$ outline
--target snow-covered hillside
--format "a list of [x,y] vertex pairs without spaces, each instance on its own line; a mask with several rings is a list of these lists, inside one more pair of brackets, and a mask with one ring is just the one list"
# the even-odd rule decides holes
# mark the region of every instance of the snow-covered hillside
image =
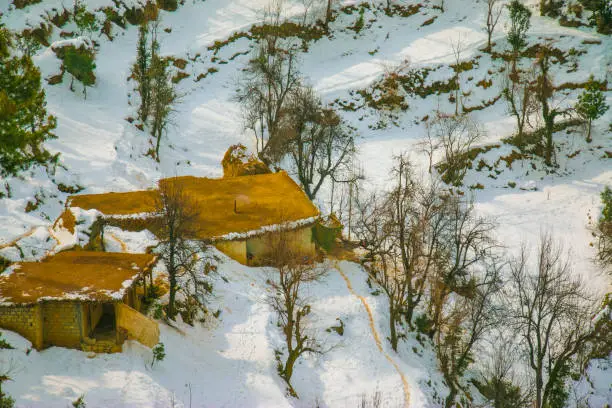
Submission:
[[[271,308],[264,302],[267,270],[241,266],[219,254],[221,262],[216,283],[214,305],[222,310],[219,320],[204,327],[178,324],[180,331],[161,324],[161,341],[166,344],[167,359],[150,370],[151,351],[130,341],[122,354],[89,356],[83,352],[58,348],[26,354],[30,343],[14,333],[2,333],[17,350],[1,351],[0,360],[14,365],[13,380],[4,386],[20,407],[65,407],[83,393],[90,407],[191,407],[261,407],[304,406],[353,407],[380,391],[385,407],[405,406],[405,397],[410,407],[439,406],[446,390],[431,350],[409,337],[395,354],[384,337],[389,325],[384,297],[374,295],[366,283],[366,273],[353,263],[329,264],[326,278],[309,287],[316,327],[329,351],[320,357],[306,357],[295,371],[293,386],[301,392],[299,401],[287,397],[275,367],[274,350],[282,341]],[[79,185],[88,193],[150,188],[161,178],[175,175],[222,176],[221,159],[229,146],[240,142],[254,149],[255,139],[242,129],[239,106],[234,99],[236,85],[252,43],[243,37],[215,53],[207,47],[262,20],[267,0],[188,0],[174,12],[161,12],[161,54],[187,59],[186,78],[179,82],[180,101],[167,136],[162,143],[160,164],[144,155],[151,146],[151,138],[125,119],[135,116],[134,83],[128,79],[135,56],[138,28],[113,26],[113,41],[96,34],[93,39],[100,43],[96,63],[96,85],[88,90],[85,101],[78,85],[71,93],[68,81],[55,85],[44,84],[49,112],[57,117],[57,138],[46,143],[48,150],[60,153],[60,165],[52,175],[40,167],[0,182],[0,191],[11,194],[0,199],[0,256],[10,259],[39,259],[61,242],[48,229],[62,211],[68,194],[60,192],[56,184]],[[476,106],[501,94],[498,73],[504,63],[481,51],[486,42],[484,6],[481,1],[448,0],[443,14],[428,0],[416,15],[405,17],[366,12],[367,27],[358,33],[346,28],[354,24],[358,14],[339,13],[331,28],[331,36],[312,42],[301,56],[301,72],[327,103],[353,100],[355,90],[368,88],[388,70],[407,60],[412,67],[431,67],[453,63],[452,43],[460,40],[463,46],[462,60],[478,60],[473,69],[461,75],[465,106]],[[605,185],[612,185],[612,136],[610,132],[611,109],[594,124],[593,143],[587,144],[582,133],[562,131],[554,136],[561,147],[558,172],[549,174],[541,163],[534,170],[528,160],[516,160],[509,169],[503,162],[495,179],[488,172],[468,171],[464,186],[483,185],[473,191],[477,211],[498,223],[497,238],[511,254],[523,244],[534,245],[542,231],[553,231],[573,253],[574,269],[602,294],[610,291],[611,283],[594,262],[592,227],[601,207],[599,196]],[[379,191],[389,184],[393,156],[408,151],[421,172],[427,172],[427,160],[416,146],[426,135],[422,119],[436,109],[451,113],[455,108],[445,95],[409,98],[410,109],[399,114],[398,126],[375,127],[381,117],[367,108],[342,113],[349,123],[359,129],[358,160],[365,173],[365,189]],[[562,50],[578,49],[577,69],[570,73],[567,66],[555,65],[552,72],[556,84],[587,81],[589,74],[612,83],[612,39],[589,28],[564,28],[550,18],[537,17],[537,0],[527,2],[534,11],[528,42],[551,41]],[[46,11],[70,6],[66,0],[49,0],[15,11],[7,0],[0,3],[3,23],[13,31],[39,25]],[[515,133],[503,99],[489,107],[472,113],[488,132],[481,144],[493,144]],[[50,47],[41,49],[33,58],[45,78],[59,73],[61,63]],[[592,404],[612,403],[604,375]],[[505,11],[493,37],[499,50],[505,49]],[[512,150],[504,145],[479,157],[491,163]],[[453,70],[447,66],[433,71],[427,81],[451,78]],[[301,15],[301,2],[293,0],[286,9],[287,17]],[[344,336],[326,331],[338,318],[345,323]],[[89,10],[113,4],[113,0],[88,0]],[[52,33],[52,42],[61,40],[59,32],[75,30],[71,22]],[[37,195],[44,200],[36,210],[26,213],[25,208]],[[579,93],[575,90],[559,103],[571,106]],[[492,78],[494,85],[486,89],[476,83]],[[322,197],[317,203],[325,212],[329,203]],[[612,104],[612,91],[605,92],[608,104]],[[198,80],[212,68],[219,70]],[[139,236],[129,237],[139,247]]]
[[[152,369],[148,365],[151,359],[150,350],[136,342],[127,342],[123,353],[89,358],[87,353],[59,348],[52,348],[39,353],[32,351],[28,356],[23,351],[31,345],[19,336],[5,332],[5,337],[17,350],[3,352],[2,358],[12,361],[15,367],[15,382],[7,388],[17,399],[17,407],[64,407],[83,393],[89,406],[161,407],[186,406],[203,407],[309,407],[318,406],[357,407],[365,394],[369,400],[378,392],[383,396],[384,406],[404,406],[402,378],[385,355],[391,349],[381,336],[383,351],[379,350],[370,326],[369,317],[358,295],[365,296],[373,314],[377,332],[385,332],[383,297],[371,296],[359,269],[351,263],[341,263],[335,268],[331,266],[324,280],[308,288],[309,296],[316,300],[315,329],[323,341],[326,353],[316,358],[306,358],[295,370],[294,385],[300,392],[300,400],[287,399],[283,383],[277,379],[273,350],[282,344],[274,315],[265,301],[267,276],[272,272],[261,268],[247,268],[218,254],[223,260],[218,273],[230,282],[219,285],[213,308],[218,304],[222,309],[219,323],[194,327],[179,323],[178,330],[161,324],[161,340],[166,346],[167,357]],[[408,382],[411,406],[428,406],[432,404],[428,383],[439,387],[442,381],[435,369],[435,357],[426,353],[416,341],[408,341],[403,345],[400,355],[413,354],[412,346],[423,356],[404,360],[394,354],[393,359]],[[343,336],[325,329],[338,324],[336,317],[344,322]],[[353,293],[339,271],[350,279]]]

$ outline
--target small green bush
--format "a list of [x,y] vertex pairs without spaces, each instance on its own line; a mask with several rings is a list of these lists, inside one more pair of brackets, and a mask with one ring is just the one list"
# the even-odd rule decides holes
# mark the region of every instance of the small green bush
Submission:
[[339,321],[339,325],[328,327],[330,328],[326,329],[327,332],[331,332],[333,331],[340,335],[341,336],[343,336],[344,332],[344,322],[339,318],[335,319],[338,321]]
[[158,320],[163,318],[164,311],[163,310],[163,306],[160,304],[158,304],[155,309],[153,315],[154,318]]
[[4,258],[0,256],[0,273],[6,269],[7,267],[11,265],[11,262],[5,258]]
[[0,395],[0,408],[13,408],[15,405],[15,400],[11,397],[3,393],[1,394]]
[[72,406],[75,408],[86,408],[86,404],[84,399],[85,395],[83,393],[82,395],[78,397],[75,401],[72,402]]
[[494,407],[505,408],[519,408],[524,406],[523,404],[522,391],[519,387],[506,380],[500,380],[496,378],[489,378],[481,382],[473,379],[472,382],[479,391],[488,401],[492,402]]
[[364,15],[365,9],[363,8],[361,8],[359,12],[359,16],[353,28],[355,32],[359,33],[363,28],[364,26]]
[[84,189],[85,188],[77,184],[73,186],[71,185],[67,185],[62,183],[58,183],[60,184],[57,184],[58,190],[63,193],[72,194],[76,194],[78,193]]
[[157,6],[161,9],[168,11],[173,11],[177,10],[178,6],[178,1],[176,0],[157,0]]
[[99,30],[99,26],[95,15],[87,10],[86,5],[80,0],[76,0],[74,4],[73,18],[76,25],[78,29],[80,35],[87,33],[90,35]]
[[163,361],[166,355],[165,351],[165,347],[163,343],[158,343],[152,350],[153,354],[153,358],[151,364],[151,368],[156,363],[154,362]]
[[[88,86],[94,86],[96,79],[94,72],[95,66],[95,54],[93,50],[84,47],[76,48],[71,46],[69,47],[65,47],[65,51],[63,61],[63,65],[67,71],[72,75],[73,80],[76,79],[83,84],[83,92],[86,99],[86,90]],[[72,80],[70,88],[73,89],[73,82]]]
[[2,334],[0,331],[0,349],[13,349],[15,348],[4,339],[2,338]]
[[29,5],[40,3],[43,0],[13,0],[13,5],[18,9],[22,9]]
[[416,317],[414,322],[416,327],[417,331],[424,334],[428,334],[430,332],[433,325],[433,321],[425,314],[421,314]]

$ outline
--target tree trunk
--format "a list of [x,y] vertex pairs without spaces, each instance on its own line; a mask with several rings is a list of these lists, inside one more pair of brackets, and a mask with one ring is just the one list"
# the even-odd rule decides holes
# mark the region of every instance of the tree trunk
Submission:
[[553,164],[553,156],[554,150],[553,141],[552,134],[553,136],[554,118],[552,115],[549,114],[545,116],[545,119],[546,144],[545,153],[545,161],[547,165],[552,166]]
[[406,313],[406,320],[408,324],[411,329],[414,329],[412,322],[415,307],[417,302],[415,299],[415,301],[411,300],[415,297],[410,297],[412,298],[408,300],[408,303]]
[[447,380],[449,388],[450,389],[449,394],[446,398],[445,403],[445,408],[452,408],[454,405],[455,399],[458,393],[458,391],[456,387],[451,382]]
[[397,351],[398,340],[396,328],[396,323],[397,313],[391,305],[392,300],[391,298],[389,299],[390,303],[389,312],[390,336],[390,340],[392,348],[396,353]]
[[298,395],[293,387],[290,382],[292,376],[294,364],[299,356],[299,354],[296,350],[292,350],[294,351],[289,352],[288,358],[285,364],[282,375],[287,385],[290,395],[296,398],[299,398]]
[[327,0],[327,5],[325,21],[325,27],[327,31],[329,23],[331,21],[332,15],[332,0]]
[[543,385],[542,372],[542,368],[543,367],[539,366],[536,370],[536,408],[542,408],[542,391]]
[[168,312],[168,316],[173,320],[176,314],[175,306],[176,288],[177,284],[176,275],[176,271],[174,265],[174,251],[171,250],[169,263],[170,267],[168,268],[169,280],[169,295]]
[[588,119],[587,126],[587,136],[586,141],[587,143],[591,143],[592,141],[591,134],[591,130],[592,120],[590,119]]
[[549,10],[552,5],[552,4],[549,0],[547,3],[547,0],[540,0],[540,7],[539,5],[540,11],[540,16],[545,16]]
[[159,157],[159,153],[161,137],[162,132],[160,124],[159,126],[158,124],[156,132],[157,133],[156,148],[155,153],[157,163],[158,162],[160,161]]

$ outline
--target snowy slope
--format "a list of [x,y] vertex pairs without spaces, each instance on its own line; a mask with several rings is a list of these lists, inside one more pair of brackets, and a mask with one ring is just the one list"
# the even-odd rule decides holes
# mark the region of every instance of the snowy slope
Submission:
[[[247,268],[217,253],[223,259],[218,272],[228,283],[219,278],[216,284],[216,298],[210,306],[213,311],[218,304],[222,309],[220,320],[207,325],[194,327],[179,323],[179,330],[160,323],[161,339],[166,348],[166,359],[150,369],[151,351],[135,342],[127,342],[122,354],[89,356],[83,352],[54,347],[41,352],[23,353],[31,345],[19,336],[6,331],[2,333],[16,349],[2,352],[2,362],[14,364],[14,383],[8,383],[7,391],[16,398],[20,407],[64,407],[83,393],[88,406],[152,407],[185,406],[204,407],[311,407],[315,406],[356,407],[364,394],[369,398],[379,392],[383,395],[385,406],[404,406],[401,377],[377,346],[372,333],[368,316],[360,300],[348,290],[346,283],[338,271],[331,266],[324,280],[307,287],[308,296],[314,300],[313,314],[314,330],[321,339],[327,352],[316,358],[307,357],[296,368],[293,383],[301,398],[293,401],[286,398],[284,387],[275,372],[274,348],[283,343],[276,325],[276,318],[266,301],[267,291],[265,281],[272,271],[261,268]],[[425,354],[422,358],[413,358],[406,362],[395,356],[410,386],[410,406],[428,406],[434,403],[419,388],[429,379],[441,384],[441,379],[436,372],[434,356]],[[343,262],[339,267],[349,278],[356,293],[364,296],[370,306],[377,331],[385,332],[383,296],[370,296],[359,267]],[[345,326],[344,336],[325,330],[337,324],[336,318],[340,318]],[[409,345],[421,348],[417,343],[407,342],[400,353],[408,355]],[[390,353],[390,347],[383,341],[385,351]]]
[[[26,341],[11,333],[4,333],[18,349],[0,358],[17,362],[15,381],[5,386],[22,407],[63,407],[84,392],[91,406],[169,406],[171,401],[189,406],[189,388],[194,406],[328,406],[355,407],[363,394],[372,395],[379,389],[389,400],[385,406],[402,406],[405,398],[400,374],[384,353],[391,354],[383,335],[387,330],[383,298],[369,294],[363,271],[351,264],[341,264],[356,294],[351,293],[341,275],[332,266],[326,279],[311,288],[316,326],[332,350],[318,359],[306,358],[294,374],[294,386],[303,397],[298,401],[287,399],[274,365],[273,349],[280,341],[274,317],[263,300],[265,272],[227,261],[220,270],[230,283],[217,282],[218,303],[223,310],[219,324],[213,327],[182,327],[184,335],[162,325],[162,340],[169,351],[166,360],[152,370],[145,368],[151,352],[133,342],[123,354],[89,358],[82,352],[54,348],[25,356]],[[127,81],[135,53],[137,29],[113,27],[114,41],[95,37],[100,44],[96,65],[97,82],[84,100],[78,83],[73,94],[68,88],[69,79],[56,86],[45,85],[49,112],[58,117],[57,139],[47,142],[49,150],[60,153],[62,167],[53,176],[38,168],[19,177],[0,181],[0,192],[10,184],[11,196],[0,199],[0,256],[20,257],[18,246],[28,258],[39,258],[58,244],[47,229],[61,212],[67,195],[58,191],[55,183],[84,186],[86,193],[151,188],[159,178],[174,175],[221,176],[220,159],[229,145],[240,142],[252,147],[255,141],[241,129],[239,106],[232,100],[239,72],[249,56],[236,54],[248,51],[251,44],[244,38],[221,49],[217,56],[228,64],[213,63],[207,46],[261,20],[267,0],[193,0],[172,13],[162,12],[162,28],[171,28],[171,33],[161,31],[162,53],[187,59],[189,77],[178,84],[181,100],[161,152],[161,164],[144,156],[152,141],[125,119],[136,112],[130,101],[134,83]],[[485,41],[483,4],[459,0],[448,0],[445,14],[431,8],[430,2],[417,14],[407,18],[377,15],[369,28],[358,34],[346,29],[358,16],[340,14],[333,26],[333,36],[310,44],[308,53],[302,55],[301,71],[327,102],[352,98],[348,92],[370,86],[387,68],[408,59],[413,67],[431,67],[452,62],[452,41],[463,40],[465,60],[481,55],[477,69],[462,74],[462,89],[473,92],[464,102],[472,107],[499,94],[499,86],[483,90],[475,82],[489,77],[488,70],[502,65],[479,51]],[[558,135],[564,146],[560,174],[552,175],[518,161],[493,181],[486,173],[468,172],[465,186],[481,183],[486,189],[474,191],[478,211],[498,222],[498,239],[513,253],[524,240],[533,245],[541,231],[551,229],[573,252],[576,270],[600,291],[610,290],[610,280],[599,274],[595,265],[589,218],[599,215],[599,192],[612,182],[612,162],[601,157],[604,150],[612,151],[612,138],[607,127],[612,120],[612,110],[594,124],[594,141],[588,146],[579,133]],[[360,131],[359,160],[365,171],[367,188],[375,191],[387,185],[393,155],[409,150],[416,164],[425,172],[425,159],[414,147],[426,135],[421,119],[438,107],[450,113],[455,109],[445,96],[410,99],[410,110],[401,114],[400,125],[372,130],[379,117],[365,110],[343,114]],[[555,83],[586,80],[590,74],[611,82],[612,40],[589,29],[562,28],[552,19],[536,17],[536,0],[529,1],[534,11],[529,40],[531,44],[550,37],[560,49],[585,48],[588,52],[578,57],[579,68],[574,74],[555,66]],[[410,339],[392,359],[409,383],[411,407],[438,406],[433,395],[445,392],[432,355],[425,350],[422,358],[415,355],[412,347],[423,348]],[[514,122],[508,117],[503,100],[473,115],[488,131],[485,145],[513,134]],[[23,10],[9,10],[8,1],[0,2],[4,23],[13,30],[38,25],[42,13],[67,2],[47,0]],[[40,50],[34,58],[45,78],[58,73],[60,64],[50,48]],[[378,349],[364,304],[358,296],[363,296],[371,308],[383,352]],[[346,323],[344,337],[325,332],[339,317]],[[129,250],[139,250],[150,236],[128,236]],[[25,205],[38,194],[46,198],[35,212],[25,213]],[[504,49],[504,14],[493,38]],[[433,72],[431,79],[447,79],[453,73],[447,68]],[[88,9],[111,4],[112,0],[89,0]],[[197,82],[196,78],[213,66],[220,71]],[[484,158],[493,161],[510,151],[501,149]],[[297,0],[287,11],[288,15],[300,14]],[[583,40],[599,40],[602,44],[585,46]],[[573,92],[562,103],[571,104],[577,96]],[[436,15],[433,25],[420,26]],[[612,92],[606,92],[608,104],[612,104]],[[108,243],[121,250],[119,240]],[[60,40],[58,29],[54,31],[53,40]],[[581,150],[571,159],[566,154]],[[71,22],[63,30],[74,30]],[[318,202],[325,210],[326,200]]]

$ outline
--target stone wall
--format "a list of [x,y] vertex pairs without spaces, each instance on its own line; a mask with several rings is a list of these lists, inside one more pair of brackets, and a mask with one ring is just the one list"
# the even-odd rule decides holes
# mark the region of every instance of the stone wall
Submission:
[[[58,302],[45,302],[40,304],[23,306],[0,306],[0,327],[18,333],[32,342],[36,350],[51,346],[57,346],[81,349],[85,351],[101,353],[110,353],[121,352],[123,340],[128,337],[137,340],[150,347],[154,346],[159,340],[159,329],[157,323],[141,314],[128,306],[118,303],[110,305],[117,311],[118,307],[121,311],[117,321],[125,333],[120,339],[104,340],[97,340],[90,337],[92,331],[98,323],[103,313],[103,303],[82,303],[78,301],[62,301]],[[137,290],[133,288],[132,297],[137,298]]]
[[43,327],[44,343],[45,346],[59,346],[75,348],[80,348],[82,340],[87,333],[88,329],[87,318],[87,313],[81,303],[72,301],[64,301],[60,302],[47,302],[42,304]]
[[0,306],[0,327],[18,333],[32,342],[34,348],[39,349],[43,348],[42,333],[42,317],[40,305],[36,305],[12,306]]
[[81,346],[81,350],[85,352],[102,353],[117,353],[122,352],[122,344],[118,344],[117,341],[109,340],[98,340],[89,338],[85,338]]

